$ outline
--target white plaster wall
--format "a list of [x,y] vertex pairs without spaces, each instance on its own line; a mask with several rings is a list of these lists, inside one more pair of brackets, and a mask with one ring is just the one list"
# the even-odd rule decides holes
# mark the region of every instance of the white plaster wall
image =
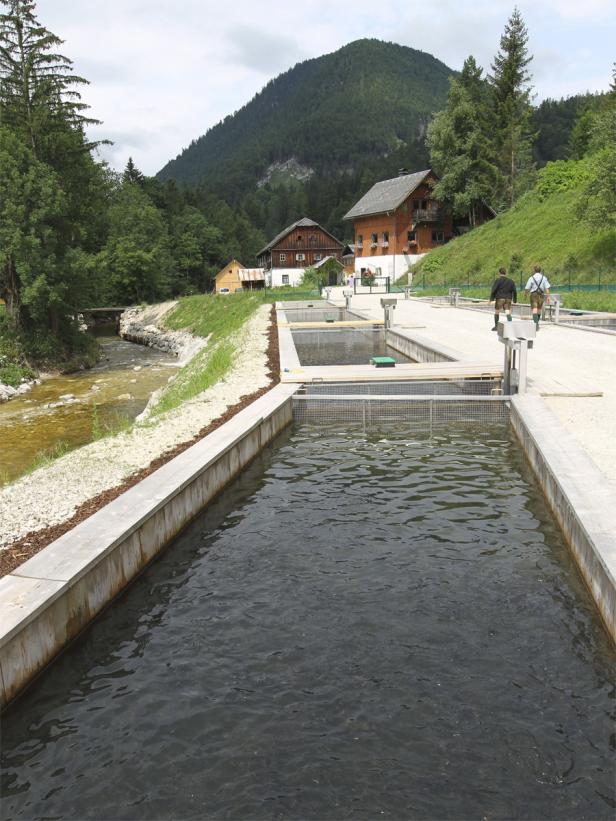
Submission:
[[358,274],[362,268],[370,267],[372,269],[381,268],[381,275],[397,279],[408,271],[409,266],[414,264],[422,258],[425,254],[410,255],[402,254],[392,255],[364,256],[355,258],[355,270]]
[[271,287],[279,287],[283,285],[282,278],[283,275],[289,275],[289,285],[295,287],[299,286],[303,279],[305,268],[273,268],[271,271]]

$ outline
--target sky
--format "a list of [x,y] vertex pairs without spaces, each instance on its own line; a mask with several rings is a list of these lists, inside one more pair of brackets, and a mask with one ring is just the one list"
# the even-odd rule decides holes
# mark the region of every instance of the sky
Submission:
[[[65,41],[62,52],[74,61],[75,71],[92,83],[82,91],[93,116],[103,121],[91,134],[115,142],[100,152],[119,171],[131,155],[142,172],[153,175],[192,141],[249,101],[268,81],[300,61],[329,53],[354,40],[370,37],[391,41],[430,53],[456,70],[470,53],[487,70],[498,48],[499,40],[514,5],[514,0],[442,0],[432,3],[410,3],[406,0],[387,0],[384,4],[359,0],[285,0],[217,2],[201,0],[37,0],[39,21]],[[608,88],[616,53],[616,0],[519,0],[518,6],[528,29],[535,101]]]

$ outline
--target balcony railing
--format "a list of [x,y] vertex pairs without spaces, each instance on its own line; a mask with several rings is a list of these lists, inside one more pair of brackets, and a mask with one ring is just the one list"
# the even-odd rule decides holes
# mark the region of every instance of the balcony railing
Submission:
[[414,209],[413,214],[413,222],[442,222],[442,209]]
[[357,242],[355,245],[356,249],[363,249],[363,242]]
[[389,246],[389,244],[388,240],[384,240],[379,244],[382,245],[380,246],[385,248]]

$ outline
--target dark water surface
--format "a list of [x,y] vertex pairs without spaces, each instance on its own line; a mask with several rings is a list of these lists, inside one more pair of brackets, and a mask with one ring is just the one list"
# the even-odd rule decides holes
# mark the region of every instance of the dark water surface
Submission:
[[471,428],[431,437],[411,433],[366,435],[323,427],[297,429],[279,438],[67,652],[5,714],[2,739],[3,819],[244,819],[261,818],[324,819],[611,819],[615,816],[611,749],[614,654],[560,536],[513,440],[505,429]]
[[386,344],[384,330],[343,328],[336,330],[293,330],[292,335],[300,362],[303,366],[324,365],[343,365],[368,364],[373,356],[389,356],[399,363],[409,363],[413,360]]

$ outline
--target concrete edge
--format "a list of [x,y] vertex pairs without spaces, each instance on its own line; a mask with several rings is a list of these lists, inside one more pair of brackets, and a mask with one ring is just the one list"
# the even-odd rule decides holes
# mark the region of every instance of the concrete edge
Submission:
[[395,326],[386,330],[386,339],[388,344],[421,363],[444,361],[455,362],[466,362],[465,358],[459,351],[441,344],[426,336],[409,332]]
[[539,397],[524,395],[512,397],[510,418],[513,429],[521,443],[531,467],[537,478],[554,516],[562,531],[609,634],[616,644],[616,496],[605,477],[569,432],[565,430],[558,419]]
[[292,398],[297,385],[277,385],[222,426],[188,449],[47,547],[12,573],[0,579],[0,606],[3,616],[0,638],[0,705],[5,706],[160,552],[292,419]]

